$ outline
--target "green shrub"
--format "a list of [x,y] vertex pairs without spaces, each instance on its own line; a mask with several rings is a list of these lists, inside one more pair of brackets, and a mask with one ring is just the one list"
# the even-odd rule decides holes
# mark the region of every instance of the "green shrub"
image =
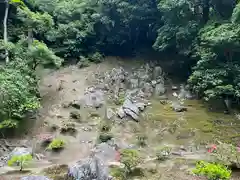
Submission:
[[140,146],[146,146],[147,144],[146,139],[147,141],[147,136],[143,134],[141,134],[137,136],[137,144]]
[[134,170],[140,162],[140,159],[138,151],[133,149],[123,149],[120,153],[121,156],[120,161],[124,166],[125,167],[125,171],[128,173],[130,173],[134,171]]
[[24,155],[14,156],[8,161],[8,165],[11,166],[13,166],[16,162],[20,168],[20,171],[22,171],[24,166],[29,163],[30,160],[31,162],[33,158],[32,157],[29,153],[28,155]]
[[111,124],[108,122],[104,120],[102,121],[101,122],[99,128],[100,131],[103,132],[109,132],[111,129]]
[[55,139],[48,145],[47,150],[58,150],[64,148],[66,144],[64,140],[60,139]]
[[88,67],[90,64],[89,58],[88,58],[84,56],[80,56],[80,59],[78,63],[77,64],[78,68],[81,68]]
[[124,170],[124,169],[117,167],[113,167],[115,168],[112,168],[110,173],[112,177],[113,176],[116,180],[122,180],[126,179],[126,174]]
[[157,159],[157,160],[162,161],[166,160],[167,159],[168,159],[171,154],[172,149],[171,148],[166,146],[167,147],[159,148],[156,153]]
[[103,55],[98,52],[97,52],[93,53],[93,54],[89,56],[90,61],[97,63],[98,63],[102,62],[103,58]]
[[112,139],[113,137],[113,135],[109,133],[100,133],[99,138],[98,136],[98,141],[101,143],[106,142]]
[[218,179],[225,180],[229,180],[231,176],[231,170],[229,170],[226,166],[219,164],[212,163],[208,163],[203,161],[201,161],[196,164],[196,167],[192,172],[198,175],[201,175],[207,177],[208,180],[220,180]]

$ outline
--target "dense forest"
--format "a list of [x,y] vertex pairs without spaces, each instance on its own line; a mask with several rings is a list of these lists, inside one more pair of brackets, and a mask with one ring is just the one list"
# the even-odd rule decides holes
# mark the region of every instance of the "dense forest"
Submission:
[[240,96],[240,63],[238,59],[240,55],[240,4],[235,0],[110,0],[10,0],[1,0],[0,5],[1,30],[0,34],[1,43],[0,92],[0,128],[9,128],[16,127],[19,121],[27,114],[33,112],[40,106],[37,79],[35,72],[38,65],[49,66],[59,68],[61,64],[76,59],[80,62],[88,61],[93,62],[100,62],[103,56],[133,56],[143,49],[153,50],[165,56],[170,56],[174,54],[176,66],[191,67],[191,74],[188,78],[188,83],[191,90],[201,98],[208,100],[215,98],[227,98],[237,101]]

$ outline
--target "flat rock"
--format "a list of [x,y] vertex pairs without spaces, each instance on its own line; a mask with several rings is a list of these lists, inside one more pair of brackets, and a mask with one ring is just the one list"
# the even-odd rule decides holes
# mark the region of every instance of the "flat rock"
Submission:
[[130,101],[132,100],[126,99],[123,104],[123,108],[124,110],[127,109],[131,110],[133,112],[137,115],[139,115],[140,112],[139,111],[138,107],[134,104]]
[[160,96],[164,94],[165,93],[165,89],[164,84],[156,84],[155,89],[154,91],[156,96]]
[[117,114],[121,119],[125,117],[126,115],[122,107],[121,107],[119,108],[118,109]]
[[107,108],[106,113],[107,120],[108,118],[109,120],[113,118],[115,114],[115,113],[111,108]]
[[139,116],[131,110],[129,109],[124,109],[124,112],[129,116],[136,121],[140,120],[139,119]]
[[140,102],[135,104],[139,109],[139,110],[143,111],[144,110],[146,106],[145,103],[143,103]]

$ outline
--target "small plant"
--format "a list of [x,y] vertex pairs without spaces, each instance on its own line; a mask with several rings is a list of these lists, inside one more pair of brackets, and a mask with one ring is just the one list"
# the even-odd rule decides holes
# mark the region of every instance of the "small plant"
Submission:
[[137,136],[137,143],[139,146],[143,146],[142,147],[147,145],[146,139],[147,141],[147,136],[143,134],[141,134]]
[[120,161],[124,166],[126,173],[130,173],[134,171],[134,168],[135,170],[137,166],[140,162],[140,159],[138,151],[133,149],[123,149],[120,153]]
[[98,63],[102,62],[103,58],[103,55],[98,52],[97,52],[93,53],[93,54],[89,56],[89,60],[93,62]]
[[65,141],[61,139],[55,139],[48,145],[47,150],[57,150],[61,149],[65,147]]
[[80,59],[78,63],[77,64],[78,68],[81,68],[79,69],[86,67],[88,67],[90,64],[89,58],[82,56],[80,56],[79,59]]
[[113,137],[113,135],[109,133],[100,133],[99,138],[98,136],[98,141],[101,143],[106,142],[112,139]]
[[156,155],[157,156],[157,160],[161,161],[165,161],[166,160],[170,157],[172,149],[170,147],[166,146],[167,147],[160,148],[157,150]]
[[103,121],[100,123],[99,130],[102,132],[109,132],[111,130],[111,126],[107,121]]
[[199,175],[207,177],[208,180],[229,180],[231,176],[231,170],[230,170],[225,166],[221,164],[212,163],[208,163],[203,161],[200,161],[196,164],[196,168],[191,171],[197,175]]
[[22,155],[14,156],[8,161],[8,165],[11,166],[13,166],[16,162],[20,168],[20,171],[22,171],[24,166],[27,165],[31,160],[32,162],[33,157],[32,159],[32,156],[29,154],[25,155]]

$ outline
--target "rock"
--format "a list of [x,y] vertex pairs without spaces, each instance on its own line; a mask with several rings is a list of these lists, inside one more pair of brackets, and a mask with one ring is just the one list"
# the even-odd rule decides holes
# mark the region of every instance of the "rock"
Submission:
[[109,143],[100,143],[102,144],[98,144],[96,148],[95,155],[95,156],[103,161],[103,162],[114,161],[116,157],[116,151],[113,146],[109,145]]
[[172,95],[175,97],[178,97],[177,93],[175,91]]
[[81,101],[77,100],[74,100],[74,101],[70,103],[70,106],[75,107],[73,108],[80,109],[81,107]]
[[32,155],[33,151],[32,152],[32,148],[19,147],[15,147],[17,148],[13,148],[15,149],[10,153],[9,158],[10,159],[14,156],[30,155]]
[[96,92],[88,92],[86,93],[84,98],[86,106],[94,107],[96,108],[100,108],[104,103],[104,95],[102,91],[98,90],[94,91]]
[[138,79],[130,79],[129,82],[129,88],[132,89],[138,88],[139,84],[139,83]]
[[33,176],[26,176],[21,178],[20,180],[52,180],[47,177],[45,176],[40,176],[34,175],[36,176],[31,175]]
[[183,106],[178,103],[173,103],[172,105],[172,109],[176,112],[182,112],[187,111],[187,108]]
[[176,86],[172,86],[172,90],[178,90],[178,87]]
[[144,110],[146,106],[145,103],[144,103],[138,102],[140,103],[136,103],[136,105],[139,109],[139,110],[143,111]]
[[129,109],[124,109],[125,114],[129,115],[131,118],[138,122],[139,120],[139,116],[131,110]]
[[125,117],[126,115],[122,107],[120,107],[117,112],[117,114],[121,119]]
[[132,100],[126,99],[123,104],[123,108],[124,110],[127,109],[131,110],[133,112],[137,115],[139,114],[139,110],[137,106],[130,101]]
[[158,81],[154,80],[152,81],[151,82],[152,86],[155,87],[157,83],[157,82]]
[[191,93],[191,92],[185,89],[184,85],[181,85],[180,88],[180,92],[178,96],[179,99],[193,99],[194,97]]
[[41,143],[43,146],[47,146],[54,138],[54,135],[50,133],[43,133],[39,135],[38,136],[39,140],[40,138]]
[[152,94],[153,92],[153,88],[150,83],[145,83],[143,88],[142,89],[143,92],[147,94]]
[[161,95],[163,96],[159,96],[159,100],[168,100],[168,97],[165,95]]
[[107,108],[106,113],[107,120],[108,118],[109,120],[113,118],[115,114],[115,113],[111,108]]
[[68,175],[70,178],[86,180],[110,180],[109,171],[108,166],[107,166],[97,158],[95,157],[91,158],[87,158],[80,161],[70,166],[69,167],[68,171]]
[[153,73],[153,79],[158,79],[158,77],[162,75],[163,72],[161,67],[160,66],[156,66],[155,68],[154,66]]
[[70,113],[70,117],[73,119],[78,120],[82,119],[81,118],[80,112],[76,111],[71,111]]
[[165,89],[164,84],[157,84],[155,88],[155,95],[158,96],[163,95],[165,93]]
[[67,123],[63,124],[63,125],[60,130],[61,133],[65,134],[66,133],[75,134],[77,131],[76,127],[75,129],[75,124],[73,123]]

